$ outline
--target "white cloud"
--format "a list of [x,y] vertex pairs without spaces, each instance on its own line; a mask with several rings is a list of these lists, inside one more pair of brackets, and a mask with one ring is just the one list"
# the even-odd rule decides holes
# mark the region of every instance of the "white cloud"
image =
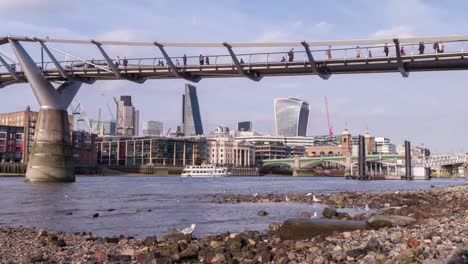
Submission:
[[64,7],[68,0],[0,0],[0,9],[3,11],[34,11],[36,12],[40,10],[49,10],[52,8],[56,11],[61,8]]
[[325,21],[322,21],[314,25],[315,30],[316,30],[320,33],[328,33],[332,31],[334,27],[334,25],[329,23]]
[[412,28],[406,25],[400,25],[398,26],[386,29],[381,29],[374,33],[374,37],[379,38],[399,37],[401,38],[412,37],[414,36]]

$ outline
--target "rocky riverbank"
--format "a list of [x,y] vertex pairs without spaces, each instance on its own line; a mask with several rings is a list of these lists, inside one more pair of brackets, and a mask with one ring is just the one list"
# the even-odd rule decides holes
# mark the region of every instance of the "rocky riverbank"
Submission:
[[[399,225],[377,229],[359,229],[352,231],[336,232],[302,240],[281,240],[282,232],[288,232],[286,225],[270,224],[268,232],[260,232],[246,231],[239,234],[226,233],[200,238],[185,235],[173,230],[161,237],[150,236],[145,239],[135,239],[131,237],[96,237],[89,233],[78,233],[74,234],[25,228],[0,227],[0,263],[316,263],[467,263],[468,257],[468,185],[447,188],[418,191],[375,193],[345,193],[315,197],[336,208],[349,207],[362,207],[367,205],[371,208],[380,210],[379,214],[388,214],[412,217],[416,220],[404,226]],[[269,202],[284,201],[284,196],[269,195],[247,196],[217,195],[216,202]],[[313,195],[288,194],[289,202],[313,202]],[[332,212],[329,217],[333,218],[337,215]],[[303,214],[303,219],[311,215]]]

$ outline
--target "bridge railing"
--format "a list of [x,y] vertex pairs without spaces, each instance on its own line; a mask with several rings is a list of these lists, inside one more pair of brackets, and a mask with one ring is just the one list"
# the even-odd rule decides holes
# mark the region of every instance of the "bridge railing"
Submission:
[[[372,62],[372,59],[386,57],[394,59],[396,55],[395,44],[389,42],[387,46],[389,50],[388,56],[384,52],[385,44],[374,45],[327,47],[315,47],[311,52],[316,61],[325,65],[328,63],[347,62],[363,62],[367,63]],[[434,43],[425,43],[424,55],[420,55],[418,49],[420,43],[406,43],[399,46],[406,52],[402,55],[403,59],[409,59],[413,60],[419,56],[435,55],[436,60],[439,54],[448,53],[458,56],[464,57],[465,53],[467,47],[465,41],[447,41],[449,42],[439,43],[440,49],[434,49]],[[288,50],[283,51],[252,53],[242,53],[236,54],[237,59],[242,63],[244,67],[280,65],[284,63],[286,66],[290,64]],[[203,56],[203,65],[201,65],[199,55],[187,56],[187,65],[183,64],[184,58],[181,56],[176,56],[170,57],[171,61],[179,68],[199,66],[197,67],[220,67],[233,66],[234,63],[231,56],[227,54],[207,54]],[[118,69],[123,70],[137,69],[140,71],[144,68],[151,68],[155,71],[169,68],[165,57],[132,58],[127,59],[128,63],[126,67],[123,64],[124,57],[120,55]],[[89,70],[96,70],[100,72],[110,71],[111,69],[106,61],[102,59],[92,59],[83,61],[77,60],[58,61],[61,66],[72,73],[76,70],[84,71]],[[306,51],[295,48],[293,52],[294,56],[294,63],[302,62],[305,64],[309,63]],[[55,71],[57,70],[54,64],[50,61],[35,62],[44,72]],[[23,70],[20,64],[12,64],[9,65],[16,72],[22,72]],[[4,65],[0,64],[0,73],[4,74],[8,73]],[[208,66],[206,63],[207,56],[209,61]],[[113,63],[117,62],[115,57]]]

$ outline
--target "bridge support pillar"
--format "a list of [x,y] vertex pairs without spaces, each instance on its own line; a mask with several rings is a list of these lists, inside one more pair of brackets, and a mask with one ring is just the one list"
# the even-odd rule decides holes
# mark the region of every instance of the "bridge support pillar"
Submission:
[[71,182],[75,181],[73,156],[67,109],[69,105],[78,91],[82,83],[78,81],[68,81],[63,83],[56,90],[44,76],[41,69],[37,66],[26,51],[18,41],[9,39],[9,41],[29,83],[40,105],[40,109],[35,131],[35,133],[26,174],[26,181],[33,182]]

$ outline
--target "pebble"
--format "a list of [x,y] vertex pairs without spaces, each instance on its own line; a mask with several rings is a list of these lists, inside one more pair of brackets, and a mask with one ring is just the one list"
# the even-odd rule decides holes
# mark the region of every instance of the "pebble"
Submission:
[[[160,237],[150,236],[144,239],[132,239],[128,237],[97,237],[87,233],[67,233],[50,230],[37,230],[21,227],[0,227],[0,262],[13,260],[17,263],[205,263],[312,263],[320,264],[329,263],[458,263],[467,258],[468,238],[468,223],[465,219],[468,211],[465,195],[468,191],[468,185],[445,188],[417,191],[401,191],[399,195],[392,193],[346,193],[333,195],[334,207],[336,201],[346,207],[359,206],[369,203],[371,208],[378,210],[378,204],[391,203],[391,207],[407,204],[409,207],[387,213],[405,216],[413,215],[420,221],[407,226],[387,227],[375,230],[364,230],[349,232],[335,233],[325,237],[320,236],[305,240],[291,241],[280,241],[278,230],[282,227],[274,223],[268,225],[268,232],[245,231],[237,234],[225,233],[198,238],[172,233]],[[287,194],[293,202],[308,201],[305,195]],[[325,203],[329,205],[328,196],[317,196]],[[260,198],[275,202],[275,196],[265,196]],[[236,196],[232,199],[243,202],[242,198]],[[284,196],[277,198],[284,201]]]

